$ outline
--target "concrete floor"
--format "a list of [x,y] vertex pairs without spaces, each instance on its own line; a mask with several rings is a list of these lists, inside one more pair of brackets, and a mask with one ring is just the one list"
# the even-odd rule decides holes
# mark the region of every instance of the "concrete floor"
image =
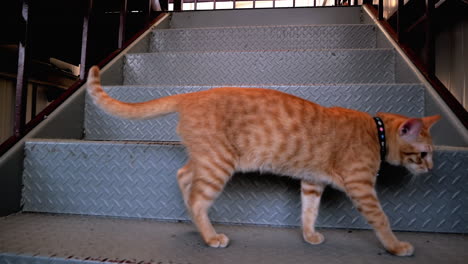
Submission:
[[[216,225],[217,230],[228,235],[231,240],[230,247],[223,249],[215,249],[205,246],[192,223],[170,223],[151,220],[123,219],[83,216],[32,214],[23,213],[0,219],[0,263],[3,257],[13,264],[16,256],[40,256],[58,261],[49,263],[62,263],[69,261],[77,264],[81,260],[127,263],[183,264],[228,263],[324,263],[328,264],[343,263],[468,263],[468,235],[401,232],[397,233],[398,238],[411,242],[416,249],[414,257],[395,257],[385,252],[371,230],[355,230],[321,229],[327,240],[324,244],[316,246],[309,245],[302,240],[301,231],[297,228],[282,228],[259,226],[238,226]],[[35,263],[22,261],[21,263]]]

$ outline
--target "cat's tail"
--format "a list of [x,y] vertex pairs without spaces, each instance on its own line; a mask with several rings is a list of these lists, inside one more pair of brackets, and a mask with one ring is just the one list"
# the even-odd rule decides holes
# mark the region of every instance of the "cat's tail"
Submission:
[[93,66],[89,71],[87,82],[87,91],[93,102],[100,108],[112,115],[127,119],[146,119],[155,118],[173,112],[177,112],[178,104],[183,95],[177,95],[161,98],[139,103],[129,103],[120,101],[110,97],[103,89],[101,85],[100,72],[99,68],[97,66]]

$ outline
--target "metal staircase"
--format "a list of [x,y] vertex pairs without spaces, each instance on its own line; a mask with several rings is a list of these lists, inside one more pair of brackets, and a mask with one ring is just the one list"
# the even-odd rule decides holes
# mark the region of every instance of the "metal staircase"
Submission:
[[[303,263],[310,262],[393,263],[399,259],[385,253],[367,224],[343,193],[329,189],[325,193],[317,225],[322,228],[328,242],[319,246],[311,246],[302,241],[300,233],[300,183],[285,177],[273,176],[267,179],[254,174],[235,176],[211,210],[211,218],[220,225],[218,229],[231,235],[232,243],[227,249],[210,249],[205,246],[188,219],[176,181],[176,172],[187,158],[175,132],[177,115],[143,121],[130,121],[108,116],[89,102],[83,88],[43,125],[25,139],[22,199],[23,209],[21,213],[0,218],[0,263]],[[372,113],[383,111],[418,117],[438,113],[445,118],[432,133],[436,144],[435,169],[428,174],[413,178],[399,168],[386,166],[378,181],[378,194],[395,231],[413,231],[397,235],[415,244],[417,254],[412,260],[419,263],[463,263],[467,257],[468,209],[468,134],[427,84],[380,30],[363,7],[339,8],[266,10],[244,10],[174,13],[167,16],[103,69],[103,84],[110,95],[121,100],[137,102],[178,93],[198,91],[220,86],[264,87],[284,91],[327,106],[342,106]],[[11,174],[4,160],[0,160],[0,169]],[[276,16],[277,23],[270,22],[272,13]]]

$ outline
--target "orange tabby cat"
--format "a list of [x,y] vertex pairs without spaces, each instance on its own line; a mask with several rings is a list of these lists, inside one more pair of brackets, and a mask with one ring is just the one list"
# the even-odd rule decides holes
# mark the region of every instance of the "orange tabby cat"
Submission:
[[[314,226],[318,213],[320,198],[325,185],[329,185],[346,192],[374,230],[384,246],[390,253],[401,256],[413,255],[412,244],[398,240],[393,233],[388,220],[378,200],[374,187],[381,160],[377,128],[373,118],[367,113],[335,107],[326,108],[294,96],[273,90],[249,88],[219,88],[198,92],[171,96],[140,103],[126,103],[110,98],[101,88],[99,70],[95,66],[89,71],[88,92],[94,103],[110,114],[129,119],[145,119],[154,118],[173,112],[179,112],[178,132],[189,155],[189,162],[178,171],[177,179],[186,205],[204,241],[211,247],[226,247],[230,241],[227,236],[216,232],[207,216],[209,209],[235,171],[262,171],[289,176],[301,180],[303,238],[311,244],[321,244],[324,240],[323,235],[316,231]],[[426,172],[433,167],[432,156],[433,149],[429,129],[440,117],[410,118],[394,114],[378,113],[379,118],[384,121],[387,138],[386,161],[395,165],[403,165],[415,174]]]

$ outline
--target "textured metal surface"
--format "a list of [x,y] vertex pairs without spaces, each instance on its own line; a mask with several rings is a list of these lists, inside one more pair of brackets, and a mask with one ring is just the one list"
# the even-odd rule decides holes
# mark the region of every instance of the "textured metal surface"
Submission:
[[152,32],[152,37],[150,47],[150,52],[171,51],[247,51],[270,50],[307,49],[341,49],[364,48],[376,48],[376,33],[374,25],[361,25],[295,26],[257,27],[237,27],[215,28],[181,29],[156,30]]
[[171,28],[190,28],[230,26],[244,26],[298,25],[325,24],[361,24],[361,13],[362,11],[360,7],[347,7],[345,8],[289,8],[287,11],[283,9],[247,9],[241,10],[239,9],[226,11],[224,10],[209,11],[207,10],[202,12],[194,11],[175,12],[171,13]]
[[310,263],[349,264],[376,263],[382,264],[407,262],[425,264],[433,264],[448,263],[452,264],[465,263],[468,256],[468,239],[465,235],[449,234],[436,234],[405,232],[396,234],[400,239],[411,242],[417,250],[414,257],[404,259],[392,256],[385,252],[379,244],[372,231],[362,230],[343,230],[321,229],[326,239],[324,244],[315,247],[304,242],[299,228],[278,228],[254,226],[234,226],[216,225],[217,230],[226,234],[231,238],[230,247],[223,249],[213,249],[204,245],[192,224],[186,223],[163,223],[150,220],[128,219],[58,215],[22,214],[0,220],[0,252],[11,252],[7,254],[0,253],[0,264],[30,264],[95,263],[90,260],[102,263],[155,264],[175,264],[248,263],[295,264]]
[[[183,147],[179,145],[163,145],[144,143],[54,142],[27,142],[23,190],[24,211],[152,218],[171,220],[188,220],[176,181],[176,171],[187,161]],[[468,169],[468,149],[444,149],[435,154],[436,166],[431,173],[410,179],[405,173],[394,168],[387,167],[379,178],[378,185],[378,194],[395,230],[450,232],[468,233],[468,178],[466,173]],[[299,182],[286,177],[265,177],[265,175],[248,174],[235,176],[215,204],[210,214],[212,219],[217,222],[290,226],[299,226],[300,211]],[[324,195],[317,225],[323,227],[358,228],[369,228],[344,194],[330,189]]]
[[24,154],[24,141],[29,138],[39,137],[42,138],[70,138],[77,139],[82,137],[83,131],[83,125],[85,97],[83,92],[77,91],[66,101],[62,104],[34,129],[29,133],[6,153],[0,157],[0,215],[9,214],[20,210],[22,184],[21,180],[23,168]]
[[237,85],[274,84],[281,85],[296,84],[355,83],[394,83],[394,51],[387,49],[361,49],[361,50],[277,51],[247,52],[177,52],[142,54],[129,54],[125,57],[124,66],[124,84],[137,85]]
[[363,9],[362,15],[363,23],[370,23],[376,25],[377,35],[377,48],[394,48],[396,57],[396,74],[395,78],[397,82],[420,82],[424,83],[426,90],[426,115],[434,115],[438,114],[443,117],[431,131],[434,138],[434,143],[438,145],[455,146],[461,146],[468,147],[468,129],[463,125],[440,97],[438,93],[434,89],[419,72],[405,53],[393,39],[390,35],[386,33],[382,25],[378,24],[378,20],[374,18],[373,13],[366,5]]
[[[373,114],[380,112],[391,112],[414,117],[420,117],[424,115],[424,86],[416,84],[398,84],[394,85],[380,84],[364,85],[329,85],[307,86],[258,86],[278,90],[301,97],[307,100],[315,102],[324,106],[339,106],[367,112]],[[177,115],[173,114],[160,118],[148,120],[124,120],[107,114],[95,106],[91,101],[87,100],[85,115],[85,138],[93,140],[128,140],[179,141],[180,139],[175,132],[177,124]],[[207,86],[177,87],[158,86],[154,87],[128,86],[118,86],[116,87],[105,87],[106,91],[113,97],[123,101],[134,102],[140,102],[175,94],[192,92],[212,88]]]
[[76,259],[65,257],[61,258],[55,257],[45,257],[36,255],[34,256],[30,255],[8,254],[2,254],[0,251],[0,263],[3,264],[74,264],[78,263],[87,264],[110,264],[116,262],[98,261],[93,261],[81,259]]
[[[90,218],[56,220],[34,214],[28,223],[15,216],[7,219],[9,223],[0,218],[0,263],[54,263],[90,263],[89,259],[143,263],[306,263],[312,260],[318,263],[393,263],[400,260],[418,263],[465,263],[467,258],[467,236],[405,233],[398,234],[399,238],[413,242],[416,248],[416,257],[403,260],[386,255],[381,248],[376,250],[377,240],[371,231],[342,232],[338,230],[322,230],[327,239],[326,244],[314,248],[302,242],[299,229],[268,229],[263,227],[217,226],[220,231],[229,234],[233,242],[229,248],[222,250],[209,249],[203,245],[193,225],[179,224],[146,224],[139,221],[132,225],[114,225],[115,219],[97,224]],[[175,182],[175,172],[185,159],[182,148],[175,146],[163,147],[152,144],[96,143],[88,148],[80,144],[63,141],[62,143],[28,144],[25,179],[25,207],[35,211],[66,211],[76,213],[85,213],[151,217],[169,219],[187,219]],[[401,173],[392,174],[390,169],[379,180],[379,195],[395,229],[446,232],[468,232],[467,149],[441,151],[436,156],[436,168],[433,173],[420,176],[412,181]],[[218,222],[253,223],[280,225],[299,225],[299,187],[296,181],[274,177],[269,180],[257,175],[241,175],[234,178],[226,192],[217,202],[211,215]],[[311,14],[307,8],[286,12],[281,10],[217,12],[175,13],[171,23],[175,27],[183,25],[194,27],[223,23],[231,25],[265,25],[274,20],[283,23],[297,24],[326,19],[334,23],[353,23],[345,20],[350,18],[359,23],[359,8],[353,8],[353,15],[339,15],[334,11],[345,12],[351,8],[336,8],[330,9],[322,8]],[[287,84],[284,80],[296,81],[293,71],[301,76],[314,75],[315,63],[311,60],[299,69],[286,66],[287,77],[258,79],[250,76],[268,71],[277,75],[273,68],[253,66],[245,59],[242,66],[248,68],[246,72],[232,73],[233,60],[225,55],[227,68],[225,75],[234,75],[238,78],[227,78],[222,74],[219,82],[215,74],[208,74],[208,81],[194,78],[201,84],[242,84],[274,83]],[[328,190],[325,194],[319,221],[319,226],[346,227],[368,227],[342,193]],[[1,190],[0,208],[3,213],[5,203],[15,203],[15,196],[19,197],[22,151],[15,151],[16,157],[5,163],[0,157],[0,169]],[[63,127],[78,123],[75,115],[71,118],[62,111],[58,111],[33,133],[49,137],[63,138]],[[188,69],[173,67],[154,77],[152,71],[167,67],[165,62],[157,67],[142,69],[150,72],[149,78],[160,78],[153,84],[164,83],[173,84],[173,80],[184,79],[187,72],[170,73],[170,70],[184,70]],[[451,134],[457,123],[452,121],[439,124],[438,138],[446,138],[449,144],[460,145],[460,135],[466,135],[466,130]],[[439,113],[446,108],[433,93],[427,93],[426,102],[430,113]],[[374,74],[375,65],[364,68],[337,65],[332,71],[343,74],[354,69],[359,74]],[[213,61],[193,60],[199,64],[188,71],[188,81],[182,84],[197,85],[189,80],[197,75],[198,66],[208,72]],[[122,84],[122,63],[111,67],[108,75],[113,84]],[[397,58],[394,66],[388,65],[390,70],[396,69],[396,76],[389,80],[375,76],[383,82],[403,81],[398,77],[407,72]],[[163,54],[163,58],[170,62],[179,55]],[[161,57],[151,55],[152,63],[160,63]],[[83,102],[83,97],[74,97],[72,102]],[[443,120],[448,120],[453,114],[446,113]],[[319,82],[319,78],[302,83]],[[49,120],[59,120],[59,126]],[[336,83],[344,80],[335,76]]]

